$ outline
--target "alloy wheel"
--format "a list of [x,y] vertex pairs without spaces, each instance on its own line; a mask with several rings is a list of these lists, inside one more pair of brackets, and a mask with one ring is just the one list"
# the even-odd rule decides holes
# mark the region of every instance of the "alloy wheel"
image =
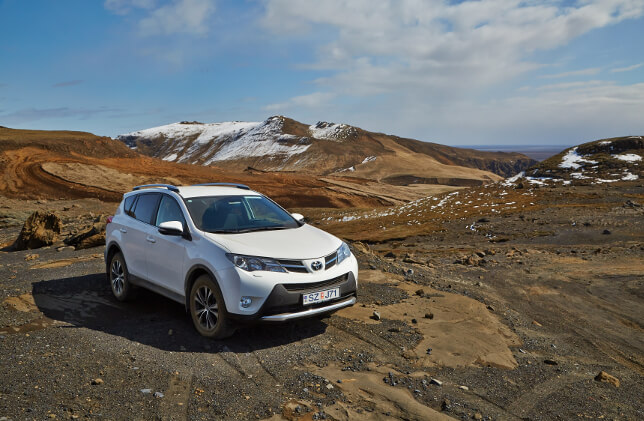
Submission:
[[217,323],[218,315],[218,306],[215,295],[209,287],[205,286],[201,286],[197,291],[194,298],[195,304],[195,312],[200,325],[204,328],[208,330],[214,329]]

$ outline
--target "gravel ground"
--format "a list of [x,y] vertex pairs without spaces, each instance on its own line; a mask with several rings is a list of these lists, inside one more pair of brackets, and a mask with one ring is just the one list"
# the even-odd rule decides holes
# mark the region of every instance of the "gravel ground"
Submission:
[[[367,418],[438,419],[445,416],[461,419],[644,419],[644,368],[644,214],[641,207],[624,206],[626,200],[644,203],[644,187],[640,184],[620,191],[589,186],[577,191],[574,207],[560,189],[542,192],[542,207],[524,215],[490,216],[479,231],[464,228],[474,221],[452,220],[435,234],[371,244],[352,244],[363,271],[358,305],[327,318],[240,329],[234,337],[218,342],[199,337],[181,305],[144,291],[135,302],[120,303],[113,299],[103,271],[102,248],[57,251],[56,247],[0,254],[0,419],[98,418],[113,419],[333,419]],[[8,222],[0,231],[4,243],[15,237],[20,227]],[[602,370],[619,379],[619,386],[593,379]],[[493,243],[484,235],[492,232],[508,241]],[[511,368],[496,363],[500,355],[512,364]],[[381,320],[370,319],[373,310],[382,314]],[[481,350],[494,340],[495,348]],[[599,208],[594,192],[602,195]],[[433,350],[425,354],[428,341]]]

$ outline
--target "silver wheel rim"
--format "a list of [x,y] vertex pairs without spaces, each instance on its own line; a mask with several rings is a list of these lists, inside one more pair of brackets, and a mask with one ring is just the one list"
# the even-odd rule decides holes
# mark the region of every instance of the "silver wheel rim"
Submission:
[[112,263],[111,272],[111,282],[113,291],[118,297],[122,294],[124,287],[125,276],[123,267],[120,261],[115,259]]
[[197,291],[194,298],[195,314],[201,327],[207,330],[211,330],[215,328],[218,318],[218,305],[213,291],[207,286],[200,286]]

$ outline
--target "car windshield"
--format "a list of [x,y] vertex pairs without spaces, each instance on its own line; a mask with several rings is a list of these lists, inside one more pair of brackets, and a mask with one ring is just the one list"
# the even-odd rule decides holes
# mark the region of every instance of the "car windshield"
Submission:
[[228,196],[198,197],[185,199],[185,203],[196,226],[201,230],[216,233],[233,233],[294,228],[300,227],[297,221],[287,212],[266,197],[257,195],[247,195],[245,196]]

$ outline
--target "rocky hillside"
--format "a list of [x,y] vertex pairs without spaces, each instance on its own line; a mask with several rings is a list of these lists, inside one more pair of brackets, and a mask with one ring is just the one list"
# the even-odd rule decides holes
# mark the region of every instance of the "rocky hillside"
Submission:
[[391,182],[395,184],[445,184],[459,186],[477,184],[498,178],[493,175],[509,177],[537,162],[523,155],[515,153],[495,153],[455,148],[366,131],[349,125],[320,122],[314,125],[307,125],[282,116],[273,116],[262,122],[232,122],[205,124],[196,122],[181,122],[122,135],[117,138],[139,152],[166,160],[236,169],[252,168],[267,171],[312,171],[318,174],[344,173],[353,176]]
[[528,171],[527,176],[535,178],[549,178],[577,184],[590,183],[606,183],[635,180],[644,177],[644,163],[642,159],[644,155],[644,136],[628,136],[597,140],[572,147],[540,163]]

